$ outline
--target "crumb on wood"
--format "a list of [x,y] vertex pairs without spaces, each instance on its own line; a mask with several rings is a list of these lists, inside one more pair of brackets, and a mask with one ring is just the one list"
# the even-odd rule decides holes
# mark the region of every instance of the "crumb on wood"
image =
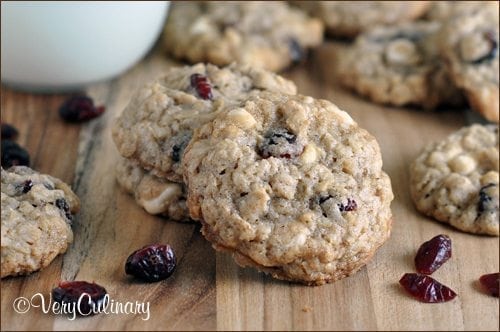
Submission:
[[306,312],[310,312],[312,311],[312,307],[308,306],[304,306],[302,309],[302,311],[308,313]]

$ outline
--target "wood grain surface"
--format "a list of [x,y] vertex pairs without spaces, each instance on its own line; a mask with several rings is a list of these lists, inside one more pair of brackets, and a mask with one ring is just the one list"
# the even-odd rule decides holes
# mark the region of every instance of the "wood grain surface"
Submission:
[[[32,157],[32,166],[38,171],[51,174],[71,184],[82,201],[82,208],[74,223],[75,240],[65,255],[58,257],[47,269],[26,277],[7,278],[1,281],[1,330],[321,330],[499,330],[499,300],[484,294],[477,282],[480,275],[499,271],[499,238],[466,234],[422,216],[414,208],[409,195],[408,170],[409,164],[427,143],[441,139],[466,124],[466,112],[457,111],[427,112],[378,106],[339,88],[331,65],[336,45],[327,42],[309,57],[308,61],[282,74],[296,82],[300,93],[330,100],[351,114],[354,119],[378,139],[383,154],[384,168],[391,177],[395,199],[392,205],[394,219],[392,236],[368,265],[352,276],[329,285],[310,287],[275,280],[254,270],[239,268],[228,255],[216,253],[201,235],[197,224],[180,224],[149,215],[135,204],[133,198],[121,191],[115,182],[114,169],[118,155],[111,138],[110,127],[137,88],[177,63],[165,58],[160,50],[153,51],[139,64],[117,79],[93,85],[86,92],[108,109],[103,116],[83,125],[73,125],[62,122],[57,113],[58,106],[68,95],[40,95],[17,92],[3,86],[1,92],[1,121],[15,125],[20,131],[19,143],[26,147]],[[67,316],[43,313],[40,308],[33,307],[25,314],[14,312],[13,301],[20,296],[28,298],[39,292],[47,297],[59,280],[81,280],[94,281],[105,286],[114,301],[150,302],[150,317],[145,321],[145,315],[105,314],[70,321]],[[405,272],[414,272],[413,258],[421,243],[440,233],[448,234],[453,240],[453,257],[432,276],[454,289],[459,295],[454,301],[442,304],[421,304],[404,293],[397,282]],[[133,281],[124,274],[124,261],[133,250],[154,242],[170,243],[178,256],[178,266],[173,276],[165,281],[149,284]]]

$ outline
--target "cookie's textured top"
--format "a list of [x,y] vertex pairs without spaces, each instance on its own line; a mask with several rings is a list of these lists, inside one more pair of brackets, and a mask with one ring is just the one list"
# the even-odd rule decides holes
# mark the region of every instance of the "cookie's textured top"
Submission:
[[117,165],[116,176],[118,183],[129,193],[133,195],[138,205],[140,206],[150,214],[156,215],[158,214],[177,221],[186,221],[190,220],[186,204],[186,197],[184,185],[179,183],[175,183],[155,176],[138,165],[137,163],[124,158],[121,158]]
[[418,210],[441,221],[467,232],[494,235],[499,235],[499,147],[498,126],[492,125],[486,126],[475,125],[461,129],[444,140],[438,143],[430,144],[413,163],[410,170],[411,182],[411,193]]
[[77,212],[79,208],[79,200],[67,185],[61,181],[48,175],[40,174],[25,166],[16,166],[7,170],[1,169],[1,176],[1,277],[30,273],[45,267],[60,253],[65,252],[68,244],[72,242],[73,236],[71,229],[71,214]]
[[299,6],[305,9],[314,16],[319,17],[325,24],[328,33],[336,36],[345,37],[353,37],[362,32],[367,31],[378,25],[390,25],[398,23],[411,21],[421,16],[427,11],[430,1],[293,1]]
[[455,83],[464,90],[473,109],[477,111],[490,121],[499,122],[499,24],[498,1],[493,11],[489,5],[470,14],[459,15],[452,18],[445,25],[440,33],[442,52],[446,60]]
[[192,1],[173,3],[165,29],[165,44],[170,53],[179,58],[186,59],[192,63],[201,62],[210,62],[217,65],[225,65],[235,62],[244,63],[274,71],[278,71],[285,68],[293,62],[301,60],[307,48],[319,45],[323,38],[323,27],[321,21],[309,17],[301,11],[291,7],[285,2],[264,1],[220,2],[199,2]]
[[458,89],[450,83],[450,78],[440,57],[436,40],[437,32],[441,26],[438,22],[414,22],[392,27],[380,27],[359,36],[353,46],[344,53],[338,60],[338,72],[340,81],[348,87],[378,103],[397,105],[413,105],[422,106],[427,109],[432,109],[441,104],[459,104],[463,99]]
[[243,106],[220,113],[215,120],[199,128],[187,148],[184,159],[185,177],[188,184],[188,205],[192,217],[202,221],[204,235],[216,248],[231,251],[239,264],[254,266],[279,278],[315,284],[336,280],[351,274],[363,265],[389,236],[391,225],[391,212],[389,206],[393,196],[388,176],[381,170],[382,162],[379,147],[375,139],[352,120],[348,114],[340,110],[330,102],[309,97],[269,94],[250,99]]
[[297,89],[292,82],[265,70],[253,69],[249,66],[233,65],[223,68],[219,68],[213,65],[197,65],[169,69],[162,78],[144,87],[134,96],[113,127],[113,135],[114,141],[121,155],[127,158],[138,161],[141,166],[159,176],[177,182],[182,182],[182,171],[180,163],[184,147],[188,142],[194,128],[212,119],[215,113],[231,104],[238,104],[250,96],[265,91],[295,94]]

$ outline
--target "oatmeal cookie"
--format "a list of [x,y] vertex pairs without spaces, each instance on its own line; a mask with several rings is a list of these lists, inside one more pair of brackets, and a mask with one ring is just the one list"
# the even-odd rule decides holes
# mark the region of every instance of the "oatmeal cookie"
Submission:
[[73,239],[73,234],[71,229],[72,215],[79,210],[79,199],[65,183],[51,176],[38,173],[25,166],[14,166],[7,170],[1,169],[1,277],[29,274],[30,273],[42,269],[50,264],[57,255],[64,253]]
[[273,71],[278,71],[288,67],[291,63],[300,61],[305,55],[307,49],[321,44],[323,37],[323,24],[317,19],[311,18],[301,11],[289,6],[285,1],[262,1],[225,2],[215,1],[206,2],[199,1],[173,3],[164,33],[165,47],[174,57],[188,60],[190,63],[208,62],[221,66],[235,62],[247,64]]
[[140,166],[158,176],[174,182],[182,182],[181,160],[183,151],[190,139],[193,129],[212,119],[215,113],[229,105],[240,103],[250,96],[265,91],[296,94],[295,84],[271,72],[242,65],[232,65],[222,68],[209,64],[198,64],[193,66],[188,66],[169,69],[161,78],[139,90],[115,123],[112,132],[114,141],[120,153],[123,157],[137,161]]
[[431,5],[429,10],[426,15],[426,19],[431,20],[441,21],[441,22],[460,15],[470,15],[474,13],[479,10],[498,10],[498,1],[433,1]]
[[148,213],[154,215],[161,215],[175,221],[190,221],[186,203],[186,195],[184,185],[166,180],[153,175],[149,172],[140,167],[137,163],[122,157],[117,165],[116,174],[117,181],[124,190],[133,195],[138,205],[142,207]]
[[440,32],[441,42],[440,42],[442,54],[445,59],[454,82],[459,88],[463,89],[473,110],[477,111],[490,121],[499,123],[499,25],[498,2],[496,2],[496,10],[492,10],[488,7],[470,14],[458,15],[449,20]]
[[371,30],[374,26],[381,25],[393,25],[398,23],[409,22],[414,20],[425,14],[429,7],[430,1],[294,1],[294,3],[305,10],[313,16],[321,19],[325,25],[326,29],[329,34],[334,36],[351,38],[363,32]]
[[419,211],[440,221],[451,225],[465,232],[494,235],[499,236],[499,148],[498,125],[474,125],[462,129],[454,133],[441,142],[430,144],[412,164],[410,170],[410,177],[411,195],[416,206]]
[[379,147],[374,137],[355,123],[349,115],[328,101],[295,95],[263,94],[250,99],[242,106],[224,111],[213,120],[197,130],[186,150],[184,158],[184,178],[188,187],[188,206],[192,218],[202,221],[202,233],[216,249],[231,252],[238,264],[252,266],[277,278],[317,285],[336,280],[350,275],[362,267],[389,237],[391,226],[390,202],[393,198],[389,177],[382,171],[382,161]]
[[339,56],[337,66],[338,77],[341,83],[377,103],[399,106],[410,105],[421,106],[427,109],[433,109],[442,104],[459,105],[464,101],[459,89],[450,83],[450,78],[445,65],[441,60],[436,40],[438,31],[442,24],[435,22],[413,22],[393,27],[380,27],[359,36],[353,46],[344,51],[343,56]]

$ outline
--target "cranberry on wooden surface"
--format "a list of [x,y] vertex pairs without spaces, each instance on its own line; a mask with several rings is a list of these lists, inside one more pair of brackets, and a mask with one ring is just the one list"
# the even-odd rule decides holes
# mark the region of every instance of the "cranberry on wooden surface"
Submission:
[[83,95],[78,95],[69,98],[63,103],[59,109],[59,113],[62,118],[66,121],[75,123],[87,121],[93,118],[100,116],[105,110],[105,106],[96,107],[93,101],[90,97]]
[[157,244],[151,244],[153,245],[146,246],[141,249],[134,251],[128,258],[125,265],[125,272],[135,277],[148,282],[156,282],[167,278],[172,275],[176,266],[176,258],[173,250],[169,245]]
[[428,241],[423,243],[418,250],[417,254],[415,258],[415,264],[417,272],[424,274],[430,275],[446,262],[450,258],[452,254],[452,250],[451,239],[446,235],[438,235]]
[[95,283],[91,283],[84,281],[66,281],[64,282],[60,282],[58,286],[52,290],[52,297],[55,302],[67,304],[75,305],[76,313],[83,315],[90,315],[98,312],[104,308],[107,304],[105,295],[108,293],[105,288]]
[[13,140],[17,139],[19,133],[17,129],[11,125],[4,123],[2,123],[1,126],[1,139],[4,140],[4,139]]
[[2,167],[6,169],[12,166],[20,166],[18,165],[26,166],[30,166],[30,157],[27,151],[15,142],[10,140],[1,140],[1,163]]
[[435,303],[446,302],[453,299],[458,295],[448,287],[440,283],[431,277],[414,273],[405,273],[399,282],[404,289],[412,296],[418,300],[425,303]]
[[488,292],[488,294],[492,296],[499,297],[500,275],[500,273],[493,273],[491,274],[486,274],[481,276],[479,280],[484,289]]

